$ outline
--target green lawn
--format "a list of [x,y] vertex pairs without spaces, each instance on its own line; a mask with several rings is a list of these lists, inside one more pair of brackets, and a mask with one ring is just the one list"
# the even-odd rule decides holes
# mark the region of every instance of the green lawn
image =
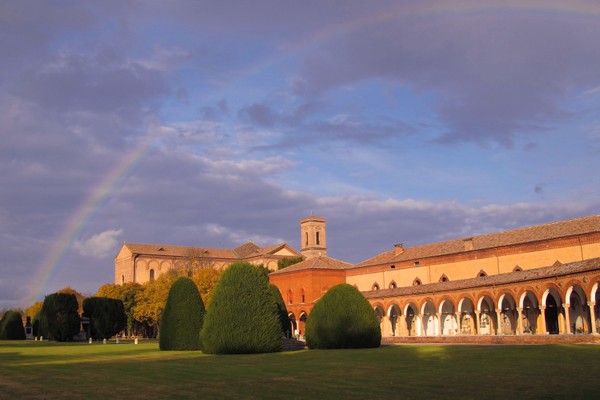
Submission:
[[189,399],[194,398],[321,399],[433,399],[464,398],[501,399],[524,398],[588,399],[600,398],[600,345],[501,346],[387,346],[376,349],[283,352],[274,354],[214,356],[193,352],[160,352],[156,342],[109,344],[62,344],[50,342],[5,342],[0,342],[0,399],[6,399]]

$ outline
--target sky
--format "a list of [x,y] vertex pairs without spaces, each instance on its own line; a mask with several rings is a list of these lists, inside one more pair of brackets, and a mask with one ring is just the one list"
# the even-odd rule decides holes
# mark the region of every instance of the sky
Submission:
[[413,246],[600,213],[600,4],[596,0],[542,1],[383,0],[379,1],[141,1],[0,1],[0,308],[25,307],[66,286],[91,295],[103,284],[114,282],[114,258],[123,242],[229,248],[251,241],[262,246],[285,242],[300,249],[299,221],[310,214],[327,218],[328,255],[354,264],[401,244]]

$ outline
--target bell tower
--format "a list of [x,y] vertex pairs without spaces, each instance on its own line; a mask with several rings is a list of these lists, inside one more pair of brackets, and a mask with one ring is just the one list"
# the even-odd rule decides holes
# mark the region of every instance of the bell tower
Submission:
[[301,233],[301,254],[307,259],[309,259],[320,256],[327,256],[326,225],[326,219],[324,218],[314,216],[310,216],[300,221]]

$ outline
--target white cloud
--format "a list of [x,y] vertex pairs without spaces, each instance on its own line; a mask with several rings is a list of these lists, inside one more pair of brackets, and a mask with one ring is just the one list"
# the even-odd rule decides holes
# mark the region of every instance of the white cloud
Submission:
[[91,237],[84,241],[78,240],[74,243],[73,247],[80,254],[84,256],[90,256],[94,258],[100,259],[114,256],[119,243],[118,239],[124,231],[121,229],[115,229],[111,230],[108,230],[91,236]]

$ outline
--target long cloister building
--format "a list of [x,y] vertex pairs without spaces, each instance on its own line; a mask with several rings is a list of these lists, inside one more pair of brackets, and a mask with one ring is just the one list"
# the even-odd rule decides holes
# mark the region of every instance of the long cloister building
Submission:
[[600,215],[413,247],[395,245],[393,249],[354,265],[327,257],[325,218],[310,217],[301,221],[301,253],[306,257],[304,261],[270,275],[271,282],[278,286],[287,306],[295,330],[300,337],[304,331],[304,324],[315,302],[332,286],[339,283],[347,283],[356,286],[370,302],[381,321],[382,337],[387,338],[418,337],[454,337],[511,335],[600,334]]
[[277,259],[303,256],[303,261],[270,274],[269,280],[278,287],[287,307],[294,333],[302,338],[306,321],[315,303],[331,287],[340,283],[348,283],[358,288],[372,305],[380,320],[383,340],[424,339],[455,339],[466,342],[470,338],[514,338],[518,340],[535,340],[557,334],[591,338],[600,332],[600,214],[582,218],[412,247],[397,244],[390,250],[355,265],[328,256],[326,222],[324,218],[311,216],[300,221],[300,253],[285,243],[264,248],[248,243],[233,250],[190,248],[168,246],[125,244],[115,259],[115,283],[148,281],[178,263],[189,262],[192,253],[222,269],[235,261],[244,260],[276,269]]

